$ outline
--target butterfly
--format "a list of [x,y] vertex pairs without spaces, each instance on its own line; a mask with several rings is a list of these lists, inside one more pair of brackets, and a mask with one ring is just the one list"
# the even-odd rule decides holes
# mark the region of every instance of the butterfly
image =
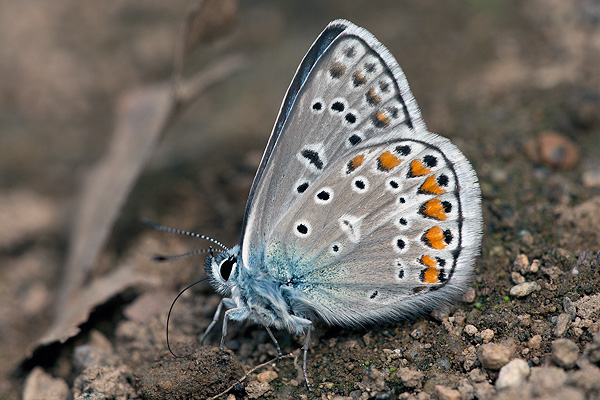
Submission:
[[303,371],[309,389],[306,361],[311,332],[316,321],[346,327],[389,323],[446,305],[460,296],[469,283],[482,238],[481,194],[476,174],[465,156],[447,139],[428,131],[402,71],[392,54],[368,31],[345,20],[335,20],[329,24],[316,40],[302,61],[289,87],[251,188],[245,212],[240,244],[230,248],[216,241],[222,249],[207,256],[205,262],[207,276],[217,292],[224,296],[204,337],[215,325],[225,307],[221,343],[223,349],[228,321],[250,321],[264,326],[281,354],[271,328],[305,335],[303,350]]

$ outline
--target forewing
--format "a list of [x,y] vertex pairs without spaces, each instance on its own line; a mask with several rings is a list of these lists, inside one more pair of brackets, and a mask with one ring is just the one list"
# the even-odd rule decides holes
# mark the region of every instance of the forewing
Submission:
[[243,264],[248,268],[263,265],[265,246],[274,229],[290,207],[302,199],[304,192],[336,161],[363,148],[403,137],[414,137],[416,131],[426,131],[402,71],[387,49],[368,32],[346,21],[338,20],[328,26],[310,49],[300,66],[284,100],[280,113],[251,190],[246,211],[241,243]]

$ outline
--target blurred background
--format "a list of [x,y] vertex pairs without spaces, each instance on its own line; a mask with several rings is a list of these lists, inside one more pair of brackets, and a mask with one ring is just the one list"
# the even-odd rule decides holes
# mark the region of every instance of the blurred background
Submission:
[[[102,182],[92,172],[106,164],[120,133],[119,127],[141,90],[169,85],[191,1],[101,1],[0,1],[0,353],[0,399],[17,396],[30,369],[41,363],[70,384],[77,375],[76,367],[56,367],[62,350],[34,353],[62,337],[72,340],[80,333],[65,334],[68,328],[87,321],[89,311],[121,295],[98,324],[110,339],[121,311],[115,312],[147,289],[136,289],[141,282],[155,293],[167,293],[156,307],[162,319],[177,288],[203,276],[202,259],[184,260],[168,267],[150,262],[155,252],[178,253],[206,245],[149,231],[139,222],[143,218],[212,236],[230,246],[238,242],[247,194],[285,92],[302,57],[329,21],[343,17],[371,31],[394,55],[405,72],[429,130],[450,138],[475,166],[483,191],[486,223],[483,256],[477,265],[485,282],[497,279],[493,271],[511,263],[516,255],[525,251],[538,258],[558,248],[574,260],[581,251],[598,251],[597,209],[600,190],[600,3],[595,0],[534,0],[530,1],[482,0],[328,1],[228,1],[198,20],[201,32],[191,41],[182,68],[183,77],[201,76],[216,66],[223,74],[210,80],[165,126],[142,155],[132,153],[131,172],[126,161],[112,175],[131,174],[131,179],[121,187],[123,200],[110,201],[110,188],[103,192],[109,199],[87,205],[96,210],[107,207],[111,216],[97,239],[92,232],[102,224],[92,218],[85,234],[73,235],[85,214],[82,194],[91,184],[102,193]],[[153,282],[132,279],[130,286],[108,293],[87,305],[83,318],[59,322],[61,309],[56,305],[76,303],[65,288],[73,267],[74,236],[89,236],[94,248],[78,287],[91,284],[124,266],[157,277]],[[489,291],[503,295],[510,283],[489,284]],[[574,208],[591,200],[589,213]],[[143,147],[144,127],[136,138]],[[50,329],[50,340],[38,342]]]

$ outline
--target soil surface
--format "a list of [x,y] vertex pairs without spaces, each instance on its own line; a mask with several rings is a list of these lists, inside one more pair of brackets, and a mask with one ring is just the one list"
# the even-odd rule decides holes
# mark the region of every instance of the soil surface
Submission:
[[[59,303],[69,277],[67,265],[81,211],[81,194],[115,142],[114,129],[132,91],[168,82],[189,3],[181,0],[167,2],[118,0],[94,3],[60,0],[0,3],[0,295],[0,398],[105,399],[221,398],[424,399],[600,399],[600,3],[594,0],[450,1],[419,0],[371,2],[265,1],[230,3],[232,16],[222,31],[206,23],[208,32],[185,63],[184,74],[191,77],[233,54],[245,56],[239,70],[206,90],[169,124],[168,133],[153,150],[121,208],[117,203],[118,216],[87,274],[84,294]],[[371,31],[394,55],[403,69],[429,129],[451,139],[471,162],[478,175],[483,195],[484,238],[471,289],[457,305],[393,325],[348,329],[317,325],[311,340],[307,369],[314,389],[310,393],[303,382],[300,351],[304,338],[281,331],[274,332],[286,357],[276,363],[276,351],[266,331],[261,326],[231,324],[224,353],[219,356],[220,323],[201,347],[200,340],[220,300],[207,283],[196,285],[177,300],[169,322],[169,341],[176,354],[192,356],[176,359],[167,350],[165,332],[168,308],[180,289],[204,277],[203,255],[161,263],[152,262],[154,254],[177,254],[208,247],[206,242],[147,229],[140,221],[144,218],[213,237],[231,247],[239,240],[247,194],[286,89],[306,50],[329,21],[343,17]],[[64,317],[80,302],[85,310],[81,319]],[[130,275],[113,273],[126,265]]]

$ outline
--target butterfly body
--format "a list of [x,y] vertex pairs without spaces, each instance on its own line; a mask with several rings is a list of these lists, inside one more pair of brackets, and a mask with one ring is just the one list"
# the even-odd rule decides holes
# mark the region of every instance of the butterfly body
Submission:
[[239,321],[251,320],[256,323],[266,326],[289,331],[295,333],[306,333],[307,328],[311,325],[310,321],[294,313],[294,305],[300,294],[290,285],[290,281],[286,281],[276,278],[259,268],[250,269],[244,268],[240,265],[235,266],[231,272],[228,280],[223,280],[221,275],[223,261],[227,261],[231,257],[239,257],[239,246],[235,246],[228,255],[217,256],[217,258],[207,257],[206,267],[208,276],[212,276],[211,283],[221,294],[226,295],[225,305],[230,311],[228,319]]
[[345,20],[331,22],[305,56],[289,88],[251,189],[244,220],[240,245],[206,259],[206,271],[215,289],[225,296],[209,329],[214,325],[222,306],[227,308],[222,335],[226,334],[227,320],[251,320],[266,327],[274,340],[269,327],[307,334],[305,353],[314,320],[321,320],[331,325],[350,326],[392,322],[445,305],[455,300],[468,285],[480,244],[482,222],[479,185],[474,170],[461,152],[447,139],[427,130],[404,75],[393,56],[373,35]]

